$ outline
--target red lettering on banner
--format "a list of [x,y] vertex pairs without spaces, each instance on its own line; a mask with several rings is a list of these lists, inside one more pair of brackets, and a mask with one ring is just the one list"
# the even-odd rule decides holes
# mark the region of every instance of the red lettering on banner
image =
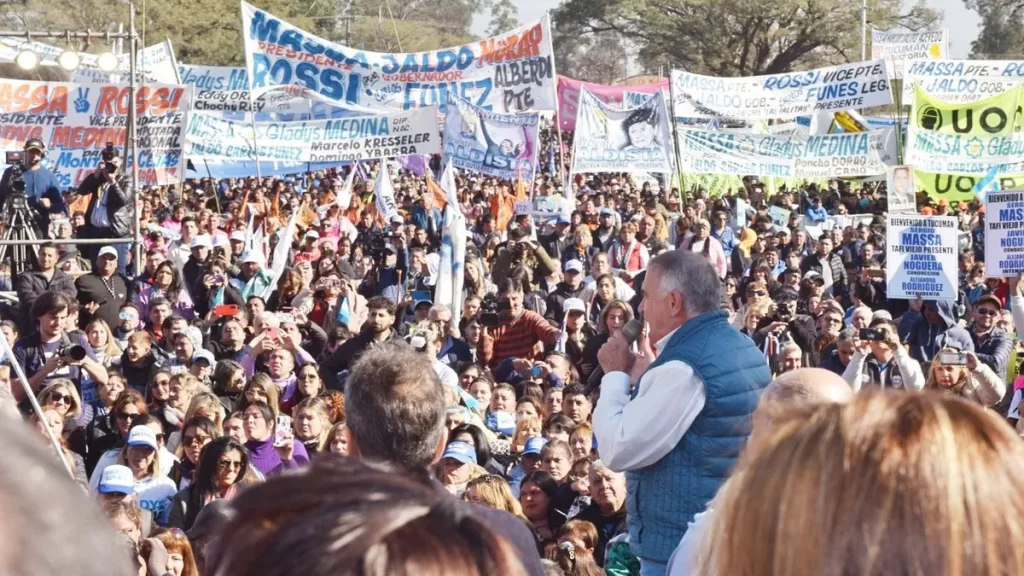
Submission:
[[104,148],[107,142],[113,142],[119,146],[124,144],[126,137],[126,129],[122,127],[91,127],[79,126],[75,127],[65,126],[60,126],[53,129],[50,146],[51,148],[84,149],[90,148],[99,149]]
[[[143,86],[136,91],[135,106],[137,114],[159,116],[179,110],[180,103],[184,90],[163,87],[154,89],[150,87]],[[127,87],[103,86],[95,113],[99,115],[127,115],[130,89]]]
[[501,39],[492,38],[481,41],[481,55],[477,62],[479,66],[488,65],[540,56],[540,46],[544,38],[542,24],[538,24],[532,28],[526,31],[522,35],[513,34]]
[[30,138],[42,138],[43,134],[42,127],[38,126],[28,126],[6,125],[0,131],[0,141],[7,142],[15,142],[20,144]]
[[29,84],[16,84],[9,82],[0,83],[0,110],[7,112],[25,112],[33,114],[67,115],[67,89],[64,85],[51,88],[48,84],[39,84],[34,87]]

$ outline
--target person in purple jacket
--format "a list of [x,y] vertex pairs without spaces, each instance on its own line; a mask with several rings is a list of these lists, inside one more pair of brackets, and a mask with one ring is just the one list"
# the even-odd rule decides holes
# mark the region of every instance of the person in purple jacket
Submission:
[[298,469],[309,463],[309,457],[302,443],[294,438],[292,431],[288,429],[288,440],[282,445],[275,445],[276,420],[273,412],[269,405],[261,401],[256,401],[249,405],[243,413],[243,428],[248,440],[244,445],[250,452],[251,465],[266,477],[272,477],[285,471]]

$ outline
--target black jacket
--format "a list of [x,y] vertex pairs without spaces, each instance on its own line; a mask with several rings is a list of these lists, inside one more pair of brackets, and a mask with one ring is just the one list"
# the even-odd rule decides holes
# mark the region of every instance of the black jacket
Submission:
[[128,386],[145,395],[148,386],[156,370],[157,358],[152,351],[139,362],[133,364],[128,358],[127,353],[123,353],[121,359],[121,370]]
[[30,313],[31,308],[36,299],[44,292],[51,291],[60,293],[71,300],[77,300],[77,293],[74,278],[57,268],[53,273],[52,278],[48,280],[40,271],[25,271],[17,277],[15,288],[17,292],[20,312],[19,317],[19,323],[22,333],[31,332],[34,328]]
[[561,327],[564,317],[564,312],[563,307],[566,300],[570,298],[575,298],[579,299],[585,288],[582,283],[574,290],[566,282],[561,282],[556,287],[547,297],[547,309],[544,316],[554,327]]
[[[118,237],[126,237],[131,233],[132,213],[132,205],[126,183],[123,179],[117,179],[109,188],[109,197],[107,201],[107,218],[114,233]],[[90,222],[100,195],[95,193],[108,183],[94,172],[85,178],[79,188],[80,194],[92,194],[85,216],[85,226],[95,229]]]
[[[131,300],[133,296],[130,290],[131,283],[126,277],[115,273],[110,280],[110,289],[101,277],[94,273],[81,275],[76,282],[78,300],[81,304],[79,326],[83,329],[95,318],[103,319],[110,326],[118,325],[120,307]],[[85,307],[90,302],[101,304],[94,314],[89,314]]]
[[[343,372],[348,371],[358,358],[373,345],[373,334],[365,330],[342,344],[320,362],[320,375],[326,390],[344,390],[344,379],[339,379],[338,375]],[[402,340],[397,331],[393,330],[385,341],[391,341]]]

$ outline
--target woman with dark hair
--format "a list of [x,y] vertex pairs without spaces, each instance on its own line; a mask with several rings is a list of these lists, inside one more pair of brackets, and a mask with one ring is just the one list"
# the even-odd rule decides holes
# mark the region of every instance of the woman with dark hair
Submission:
[[201,318],[206,318],[216,306],[229,304],[238,306],[242,310],[245,306],[245,300],[237,289],[229,283],[229,265],[222,260],[216,259],[211,259],[202,275],[193,287],[193,293],[195,297],[195,314]]
[[133,389],[127,389],[118,396],[107,415],[93,420],[85,429],[86,439],[86,447],[85,463],[87,473],[91,476],[102,455],[109,450],[119,448],[127,438],[129,430],[134,420],[140,416],[148,414],[147,406],[141,394]]
[[616,299],[608,303],[602,311],[597,328],[597,333],[588,340],[584,349],[579,368],[581,382],[587,382],[593,372],[600,368],[597,359],[597,353],[615,331],[620,329],[634,317],[632,306],[626,302]]
[[142,317],[149,317],[150,303],[156,298],[163,297],[170,303],[175,314],[191,322],[195,317],[194,305],[188,292],[184,287],[180,274],[171,261],[164,261],[156,267],[153,278],[154,282],[145,286],[137,295],[133,302],[139,310]]
[[171,471],[170,477],[175,483],[178,489],[183,489],[190,485],[194,478],[195,472],[199,464],[200,456],[203,448],[219,435],[216,424],[212,419],[202,416],[187,419],[182,429],[181,440],[176,455],[180,458]]
[[214,500],[233,498],[244,483],[250,464],[248,452],[242,444],[230,437],[222,437],[214,440],[205,446],[202,450],[195,476],[195,481],[175,495],[171,507],[169,526],[189,531],[201,509]]
[[287,439],[277,446],[275,442],[276,430],[276,420],[274,412],[266,402],[257,400],[249,404],[243,412],[243,425],[247,440],[245,446],[250,452],[252,466],[266,477],[275,476],[287,470],[294,470],[309,463],[308,454],[302,442],[295,438],[291,430],[282,431],[282,437]]
[[231,360],[222,360],[215,365],[212,377],[212,391],[216,394],[228,414],[239,409],[244,402],[243,392],[247,381],[244,369],[239,362]]
[[647,150],[658,145],[657,138],[657,130],[659,123],[657,106],[651,105],[637,108],[623,121],[622,126],[627,143],[622,150]]
[[490,445],[485,434],[478,426],[468,423],[464,423],[455,427],[449,434],[450,441],[459,441],[467,443],[474,447],[476,454],[477,464],[489,472],[495,474],[503,474],[502,466],[493,459],[491,454]]
[[537,541],[539,553],[543,554],[545,545],[554,541],[554,531],[550,528],[553,509],[551,502],[559,486],[550,473],[540,470],[528,474],[521,481],[519,501],[522,507],[524,516],[529,520]]
[[587,321],[590,326],[595,327],[599,326],[603,310],[610,303],[616,299],[617,284],[616,279],[612,274],[607,273],[598,276],[595,280],[593,297],[589,304],[589,311],[587,315]]
[[324,390],[324,386],[319,374],[317,365],[312,363],[307,363],[297,370],[297,386],[295,400],[296,405],[306,399],[318,397]]

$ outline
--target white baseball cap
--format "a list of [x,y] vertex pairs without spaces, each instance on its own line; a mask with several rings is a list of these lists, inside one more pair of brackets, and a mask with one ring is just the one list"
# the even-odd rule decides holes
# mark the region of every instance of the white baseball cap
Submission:
[[157,451],[158,447],[156,434],[152,429],[144,425],[139,425],[131,428],[126,444],[129,446],[147,446]]
[[120,493],[128,495],[135,495],[134,480],[134,476],[130,468],[126,466],[114,464],[106,467],[103,471],[98,486],[98,491],[105,494],[112,493]]
[[98,254],[98,258],[108,255],[112,256],[116,259],[118,256],[116,249],[111,246],[104,246],[99,250]]
[[212,240],[209,235],[204,234],[200,234],[193,238],[190,244],[190,248],[204,247],[208,248],[212,248]]

